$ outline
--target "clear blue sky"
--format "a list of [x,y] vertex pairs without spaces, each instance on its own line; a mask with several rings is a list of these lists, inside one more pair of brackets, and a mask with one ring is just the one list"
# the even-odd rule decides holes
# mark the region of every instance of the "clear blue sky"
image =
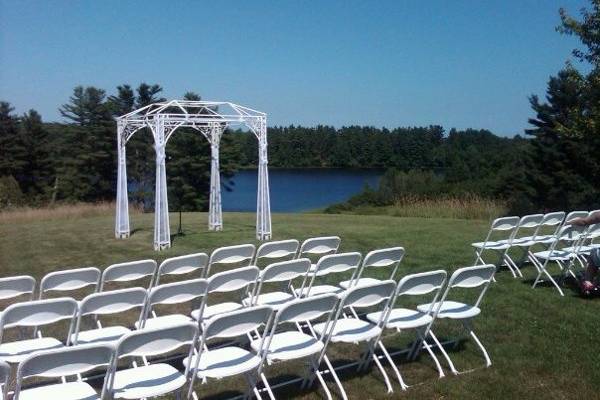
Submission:
[[160,83],[167,98],[179,98],[188,90],[199,92],[206,100],[227,100],[268,112],[270,124],[329,124],[337,126],[355,124],[391,127],[434,124],[460,128],[486,128],[503,135],[522,133],[531,114],[527,98],[532,93],[543,95],[548,77],[563,67],[577,41],[554,32],[559,21],[558,8],[564,6],[574,15],[587,2],[570,0],[438,1],[141,1],[58,1],[0,0],[0,99],[12,102],[18,112],[36,108],[46,121],[61,120],[57,108],[67,101],[75,85],[95,85],[113,93],[118,84]]

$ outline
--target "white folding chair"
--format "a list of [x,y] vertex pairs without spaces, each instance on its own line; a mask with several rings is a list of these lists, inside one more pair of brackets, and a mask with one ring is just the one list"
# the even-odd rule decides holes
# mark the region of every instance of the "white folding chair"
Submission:
[[60,294],[65,295],[65,292],[71,292],[91,286],[93,287],[93,293],[97,291],[99,286],[101,273],[98,268],[90,267],[82,268],[50,272],[42,278],[40,285],[39,299],[41,299],[50,292],[60,292]]
[[[366,343],[366,350],[358,363],[358,371],[367,368],[371,361],[375,362],[385,381],[388,393],[394,392],[389,378],[378,357],[373,357],[377,345],[381,346],[380,338],[385,324],[386,313],[381,313],[378,321],[374,323],[370,321],[359,318],[353,310],[371,308],[378,306],[382,311],[388,309],[392,300],[396,286],[394,281],[390,280],[353,287],[340,295],[341,299],[332,328],[329,335],[329,340],[333,343],[348,343],[357,344],[362,342]],[[326,322],[313,325],[314,332],[321,335],[329,328]],[[355,316],[340,317],[346,308],[350,308]],[[342,397],[347,400],[346,394],[341,384],[338,384]]]
[[[435,319],[446,319],[459,320],[466,331],[476,343],[483,354],[486,362],[486,367],[491,366],[491,361],[486,350],[473,330],[472,320],[481,313],[480,304],[492,280],[496,270],[495,265],[490,264],[478,266],[466,267],[458,269],[451,275],[448,284],[440,301],[420,305],[416,308],[421,312],[430,314]],[[455,292],[454,288],[459,289],[476,289],[480,290],[477,300],[472,304],[454,300],[449,300],[449,294]],[[455,374],[459,373],[452,362],[449,356],[430,327],[429,333],[437,346],[444,356],[452,372]],[[458,338],[455,343],[458,344]]]
[[[244,306],[257,305],[267,305],[278,311],[284,304],[297,297],[293,294],[292,281],[299,278],[303,278],[301,286],[304,286],[310,266],[310,260],[305,258],[280,262],[271,264],[261,271],[254,285],[254,290],[243,301]],[[265,292],[264,286],[271,283],[280,284],[279,290]]]
[[241,245],[229,246],[215,249],[210,256],[208,267],[206,268],[204,277],[210,276],[211,269],[216,265],[220,265],[229,267],[233,266],[240,267],[250,266],[254,258],[255,246],[251,244],[245,244]]
[[268,242],[264,243],[257,249],[253,264],[258,265],[260,261],[264,259],[271,263],[275,261],[285,261],[296,256],[298,250],[299,244],[298,240],[292,239],[287,240]]
[[104,270],[101,278],[100,291],[106,290],[106,285],[109,283],[127,283],[150,277],[148,288],[152,287],[155,273],[156,275],[157,265],[155,261],[149,259],[110,265]]
[[[194,321],[189,315],[185,315],[181,313],[174,313],[157,316],[156,311],[156,306],[179,306],[184,303],[192,303],[206,295],[208,285],[208,281],[204,279],[196,279],[163,284],[154,287],[150,290],[145,310],[142,325],[145,328],[153,328],[162,327]],[[140,325],[136,322],[136,326]]]
[[[72,331],[78,307],[77,302],[70,298],[57,298],[53,299],[38,300],[10,305],[0,315],[0,359],[12,364],[17,364],[24,360],[28,355],[37,351],[64,347],[63,342],[54,337],[43,337],[38,327],[54,324],[61,321],[70,320],[65,342],[69,344],[69,338]],[[6,328],[33,328],[33,338],[9,342],[5,342]]]
[[21,296],[28,296],[27,300],[33,300],[35,290],[36,282],[34,278],[27,275],[17,276],[0,278],[0,300],[11,300]]
[[495,219],[492,223],[489,231],[484,241],[471,244],[475,249],[476,258],[474,264],[477,265],[487,265],[486,261],[484,261],[483,256],[484,251],[494,251],[499,255],[498,261],[501,266],[504,263],[509,269],[515,278],[517,274],[513,267],[506,259],[506,254],[511,245],[506,242],[512,237],[513,232],[517,228],[520,218],[516,216],[512,216]]
[[[147,291],[143,288],[138,287],[95,293],[87,296],[81,301],[74,332],[72,336],[72,343],[76,345],[85,344],[107,342],[113,342],[119,339],[124,335],[130,332],[129,326],[134,325],[134,321],[129,320],[129,315],[121,316],[120,321],[127,320],[127,324],[104,326],[99,318],[110,315],[119,315],[136,308],[141,309],[135,320],[137,327],[141,323],[147,298]],[[83,319],[86,317],[92,317],[96,328],[85,330],[83,328]]]
[[307,283],[303,284],[300,288],[295,290],[297,297],[305,297],[328,293],[341,293],[344,289],[339,286],[339,281],[332,284],[326,282],[315,285],[316,280],[325,277],[331,282],[330,275],[353,271],[352,276],[356,275],[362,257],[360,253],[356,252],[351,252],[347,253],[342,253],[323,256],[317,263],[313,272],[309,272],[309,278]]
[[320,237],[308,238],[302,243],[296,258],[307,258],[311,259],[311,273],[316,268],[316,262],[313,262],[315,258],[320,258],[324,256],[337,253],[341,242],[341,239],[337,236],[328,236],[326,237]]
[[[509,239],[499,240],[498,243],[505,244],[509,246],[505,253],[505,262],[510,265],[512,270],[516,272],[521,277],[523,277],[519,267],[522,262],[528,258],[528,251],[531,246],[535,244],[535,234],[538,230],[544,218],[544,214],[532,214],[523,216],[519,221],[513,233]],[[514,248],[520,248],[522,253],[520,258],[517,263],[510,255],[510,250]]]
[[[548,270],[550,262],[555,262],[563,275],[567,273],[571,272],[569,266],[575,256],[576,246],[575,241],[584,239],[581,233],[587,228],[571,225],[565,225],[560,228],[548,250],[541,251],[533,253],[532,261],[538,272],[537,276],[532,286],[534,288],[546,278],[555,286],[561,296],[565,296],[560,285],[552,276]],[[571,248],[566,250],[559,248],[560,243],[564,242],[571,243]]]
[[155,285],[159,285],[161,277],[172,276],[177,278],[181,275],[186,275],[200,270],[200,276],[204,276],[205,269],[207,268],[209,258],[207,254],[203,253],[195,253],[166,259],[160,264],[156,278]]
[[0,361],[0,393],[2,393],[3,399],[7,399],[8,397],[8,384],[11,372],[11,368],[9,364],[3,361]]
[[[188,359],[193,352],[198,336],[198,326],[194,323],[185,323],[168,327],[144,329],[137,331],[133,331],[121,338],[116,345],[116,354],[111,370],[108,387],[109,398],[140,399],[165,395],[171,393],[177,393],[177,398],[181,397],[184,386],[190,382],[191,374],[187,367],[183,373],[167,362],[147,362],[148,358],[153,357],[163,356],[185,347],[190,347],[187,353]],[[142,358],[144,361],[143,365],[125,369],[117,370],[117,363],[120,359]]]
[[[278,312],[268,337],[268,342],[266,346],[266,359],[268,363],[282,362],[310,357],[309,362],[309,369],[302,383],[303,388],[312,383],[315,376],[318,380],[329,399],[333,399],[323,377],[326,373],[330,373],[340,387],[339,379],[325,352],[327,347],[327,340],[337,309],[339,299],[334,293],[302,299],[295,299],[285,304]],[[312,323],[326,315],[325,327],[322,334],[318,336],[313,332],[309,334],[298,328],[301,323],[310,322]],[[262,344],[261,339],[251,341],[251,347],[258,353]],[[261,378],[265,387],[271,393],[270,385],[263,372]],[[321,370],[320,365],[323,360],[326,364],[328,371]]]
[[361,266],[350,280],[340,282],[340,286],[345,289],[355,286],[376,283],[383,280],[370,277],[364,277],[363,274],[367,268],[379,269],[384,268],[391,268],[390,280],[396,280],[396,274],[399,266],[404,256],[405,252],[404,247],[393,247],[395,248],[390,248],[375,250],[368,253],[362,262]]
[[[106,344],[77,346],[45,351],[35,352],[19,364],[13,400],[70,399],[83,399],[88,400],[105,398],[106,392],[107,374],[105,373],[100,396],[96,391],[87,381],[82,380],[81,374],[102,368],[107,372],[114,355],[114,347]],[[61,379],[60,383],[47,383],[41,386],[36,386],[29,388],[22,388],[25,380],[35,377],[56,380]],[[75,377],[75,381],[67,381],[65,377]]]
[[[202,332],[201,340],[193,356],[186,358],[183,362],[187,369],[191,366],[193,375],[188,398],[192,395],[194,382],[196,377],[201,379],[204,384],[209,378],[218,379],[244,374],[248,387],[247,397],[253,393],[258,399],[262,398],[256,385],[258,376],[260,376],[266,349],[265,344],[274,312],[269,306],[256,306],[216,316],[208,321]],[[216,339],[227,339],[242,338],[257,330],[264,325],[263,334],[260,339],[260,345],[253,351],[249,351],[233,343],[228,345],[211,348],[209,343]]]
[[[206,294],[203,298],[200,307],[189,314],[197,321],[201,323],[210,318],[216,315],[240,309],[244,307],[241,301],[244,298],[250,293],[249,289],[256,280],[260,270],[254,266],[248,266],[218,273],[215,274],[208,279]],[[244,291],[239,301],[226,301],[210,305],[208,305],[208,301],[217,294],[240,292]]]
[[[432,311],[433,305],[437,302],[442,288],[446,282],[447,274],[443,269],[428,272],[418,273],[405,276],[399,282],[392,302],[389,309],[368,314],[367,319],[376,325],[382,317],[382,313],[389,313],[384,317],[385,323],[385,329],[394,330],[400,333],[411,330],[415,332],[416,338],[411,349],[407,354],[407,359],[415,359],[421,348],[425,348],[436,365],[440,378],[445,376],[438,359],[426,339],[429,335],[429,331],[434,321],[434,316]],[[409,307],[400,303],[408,296],[421,298],[428,294],[431,299],[431,308],[425,312],[421,312],[414,307]],[[379,344],[384,356],[394,371],[403,390],[408,388],[392,358],[382,342],[383,336]]]

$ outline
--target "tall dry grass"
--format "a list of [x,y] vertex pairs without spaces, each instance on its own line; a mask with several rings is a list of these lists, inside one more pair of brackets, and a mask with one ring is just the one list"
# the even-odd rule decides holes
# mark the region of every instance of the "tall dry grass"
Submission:
[[[40,220],[69,219],[82,217],[108,215],[114,214],[115,210],[115,202],[99,202],[97,203],[85,203],[63,204],[39,208],[25,207],[14,208],[0,212],[0,223],[14,223]],[[141,211],[135,208],[130,207],[130,212],[136,213]]]
[[490,220],[506,214],[507,208],[503,202],[483,198],[473,195],[459,197],[443,197],[435,199],[426,199],[408,196],[397,200],[394,205],[383,207],[359,207],[354,210],[354,213],[361,214],[380,214],[398,217],[435,218],[476,219]]

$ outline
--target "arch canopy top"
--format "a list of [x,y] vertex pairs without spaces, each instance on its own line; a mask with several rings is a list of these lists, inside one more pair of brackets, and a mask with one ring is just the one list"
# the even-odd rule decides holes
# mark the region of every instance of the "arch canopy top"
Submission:
[[135,129],[150,125],[160,118],[167,125],[175,124],[179,127],[189,127],[198,128],[202,126],[240,124],[244,124],[253,129],[257,122],[266,118],[266,113],[243,106],[229,102],[209,101],[172,100],[168,101],[153,103],[116,118],[121,126]]

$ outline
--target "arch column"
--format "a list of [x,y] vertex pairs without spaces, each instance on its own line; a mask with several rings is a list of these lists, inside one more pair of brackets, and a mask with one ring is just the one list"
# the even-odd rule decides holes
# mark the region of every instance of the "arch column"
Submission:
[[219,152],[220,142],[224,127],[219,124],[213,124],[210,129],[211,159],[210,191],[209,200],[209,217],[208,226],[209,230],[219,231],[223,229],[222,216],[221,188],[220,179],[220,175]]
[[128,205],[127,175],[126,170],[126,148],[125,125],[119,120],[117,124],[118,156],[117,196],[116,205],[115,232],[115,238],[126,238],[130,236]]
[[257,137],[258,141],[259,158],[258,173],[257,204],[257,211],[256,234],[258,240],[270,240],[272,235],[271,228],[270,197],[269,190],[268,165],[267,143],[267,132],[266,117],[259,117],[254,132]]
[[154,250],[161,250],[170,247],[170,234],[169,215],[167,193],[166,170],[166,138],[164,121],[162,116],[157,116],[150,125],[153,132],[155,145],[156,159],[155,197],[155,213],[154,236]]

